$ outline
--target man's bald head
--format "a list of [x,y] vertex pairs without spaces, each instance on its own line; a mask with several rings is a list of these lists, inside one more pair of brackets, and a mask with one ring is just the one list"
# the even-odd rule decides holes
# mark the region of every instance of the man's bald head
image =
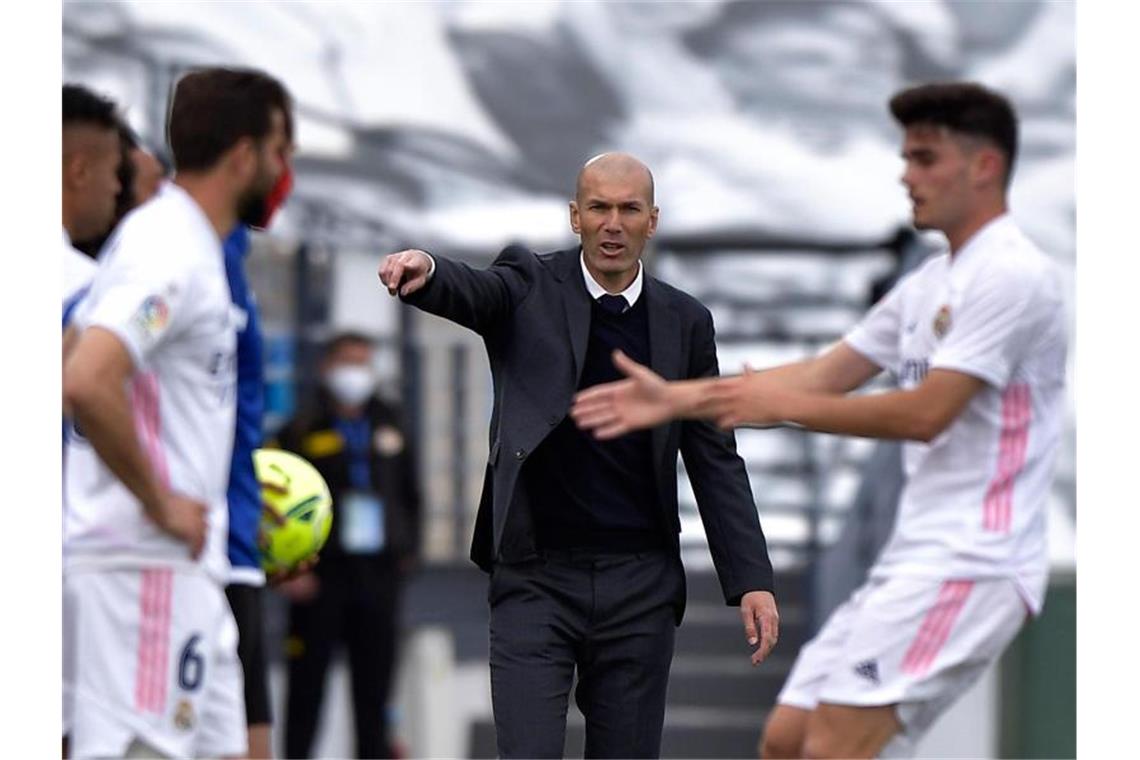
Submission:
[[587,161],[577,175],[576,188],[576,197],[579,203],[583,202],[584,187],[594,178],[615,179],[637,179],[644,190],[644,198],[650,207],[654,205],[654,183],[652,173],[644,163],[627,153],[614,152],[600,154]]

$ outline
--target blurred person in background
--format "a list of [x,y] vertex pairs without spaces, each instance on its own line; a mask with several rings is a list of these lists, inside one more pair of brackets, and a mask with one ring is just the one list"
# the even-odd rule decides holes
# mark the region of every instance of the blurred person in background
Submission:
[[65,462],[64,705],[71,757],[242,756],[247,748],[236,626],[222,591],[229,569],[225,547],[228,518],[225,498],[234,432],[235,401],[235,316],[226,279],[221,240],[238,223],[260,221],[268,198],[284,169],[292,132],[291,98],[277,80],[256,71],[212,68],[191,71],[173,89],[167,129],[177,173],[152,202],[128,217],[107,248],[89,292],[76,311],[77,342],[64,367],[64,401],[77,422],[68,437]]
[[71,312],[93,277],[96,269],[94,262],[77,249],[74,242],[106,234],[114,222],[116,198],[121,188],[118,174],[122,153],[118,131],[120,122],[113,102],[98,95],[79,85],[67,84],[62,87],[62,220],[64,244],[63,326],[67,327]]
[[578,172],[576,197],[569,205],[571,226],[582,246],[538,256],[519,245],[508,246],[485,271],[417,250],[406,250],[386,256],[377,274],[389,293],[418,308],[474,330],[484,338],[494,379],[489,457],[470,558],[489,575],[491,689],[498,751],[502,757],[560,757],[563,753],[569,693],[577,672],[576,702],[586,721],[586,757],[657,757],[660,753],[666,693],[676,627],[683,617],[686,595],[678,539],[677,456],[681,452],[695,492],[726,603],[738,607],[754,665],[765,659],[777,641],[778,623],[771,565],[743,461],[736,453],[734,437],[706,423],[677,424],[602,445],[576,428],[566,415],[575,390],[618,376],[608,356],[621,345],[670,377],[704,377],[718,374],[712,314],[695,299],[644,273],[641,255],[658,226],[652,176],[645,164],[626,154],[610,153],[593,158]]
[[119,122],[119,134],[122,156],[117,173],[121,189],[116,197],[113,221],[105,233],[76,243],[75,247],[93,259],[97,259],[99,252],[115,228],[128,213],[154,196],[168,171],[162,162],[142,145],[132,129],[124,122]]
[[309,460],[325,478],[332,492],[334,516],[331,534],[316,568],[280,585],[291,601],[287,642],[288,680],[284,754],[291,758],[310,757],[324,696],[327,670],[339,644],[346,645],[351,679],[357,757],[366,758],[395,757],[388,711],[396,666],[400,589],[417,556],[420,543],[421,508],[415,452],[398,409],[377,396],[372,339],[358,332],[341,332],[326,343],[320,367],[321,383],[314,403],[283,428],[278,437],[279,444]]
[[[1046,509],[1062,432],[1067,344],[1062,278],[1058,267],[1023,234],[1007,212],[1007,194],[1018,146],[1017,116],[1006,97],[973,83],[945,83],[906,89],[890,99],[890,112],[905,131],[903,180],[912,200],[915,227],[943,232],[950,252],[932,257],[885,296],[843,340],[814,359],[735,377],[683,383],[670,382],[619,353],[614,358],[628,379],[580,393],[573,412],[575,420],[604,440],[675,419],[713,419],[723,427],[793,425],[818,432],[902,440],[907,481],[901,493],[896,526],[865,582],[832,616],[801,651],[765,727],[760,753],[764,758],[897,756],[910,753],[931,724],[997,660],[1028,618],[1041,612],[1048,576]],[[900,391],[847,396],[884,369],[898,376]]]

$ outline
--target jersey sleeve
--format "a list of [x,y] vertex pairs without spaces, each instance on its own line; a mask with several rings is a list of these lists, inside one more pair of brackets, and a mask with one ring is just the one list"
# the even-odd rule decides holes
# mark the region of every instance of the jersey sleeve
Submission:
[[1009,268],[992,268],[974,281],[956,311],[951,314],[951,323],[945,336],[931,357],[931,369],[946,369],[958,371],[977,377],[998,389],[1007,384],[1026,346],[1031,340],[1030,330],[1037,283],[1032,275]]
[[192,277],[189,268],[158,253],[148,252],[149,259],[124,255],[109,260],[76,312],[75,321],[79,328],[101,327],[114,333],[126,347],[136,367],[143,365],[153,352],[195,320],[195,302]]
[[846,334],[843,340],[852,348],[885,370],[896,373],[900,362],[900,326],[902,318],[902,305],[905,293],[912,285],[914,274],[904,278],[872,307],[859,323]]

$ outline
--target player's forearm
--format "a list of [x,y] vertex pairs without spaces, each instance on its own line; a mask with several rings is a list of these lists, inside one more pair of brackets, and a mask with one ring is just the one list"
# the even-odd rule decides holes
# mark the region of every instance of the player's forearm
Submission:
[[819,363],[813,358],[782,365],[760,371],[767,381],[778,383],[788,389],[814,393],[835,393],[839,390],[831,386],[826,375],[818,370]]
[[129,400],[124,390],[117,383],[78,385],[65,383],[65,405],[70,406],[73,418],[83,435],[110,470],[141,503],[147,515],[154,519],[166,492],[139,444]]
[[707,404],[708,396],[708,390],[721,378],[715,377],[668,382],[667,401],[670,419],[711,419],[711,414]]
[[901,391],[859,396],[838,396],[826,394],[789,391],[779,402],[783,408],[780,417],[785,421],[817,432],[886,439],[928,441],[937,436],[944,427],[940,419],[926,409],[920,398],[912,391]]

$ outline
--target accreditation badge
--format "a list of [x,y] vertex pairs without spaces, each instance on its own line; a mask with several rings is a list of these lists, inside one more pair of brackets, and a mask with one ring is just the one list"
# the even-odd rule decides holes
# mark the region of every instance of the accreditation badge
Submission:
[[338,502],[337,518],[334,524],[339,525],[339,535],[342,547],[348,554],[374,554],[384,550],[386,542],[383,500],[374,494],[360,491],[349,491],[342,494]]

